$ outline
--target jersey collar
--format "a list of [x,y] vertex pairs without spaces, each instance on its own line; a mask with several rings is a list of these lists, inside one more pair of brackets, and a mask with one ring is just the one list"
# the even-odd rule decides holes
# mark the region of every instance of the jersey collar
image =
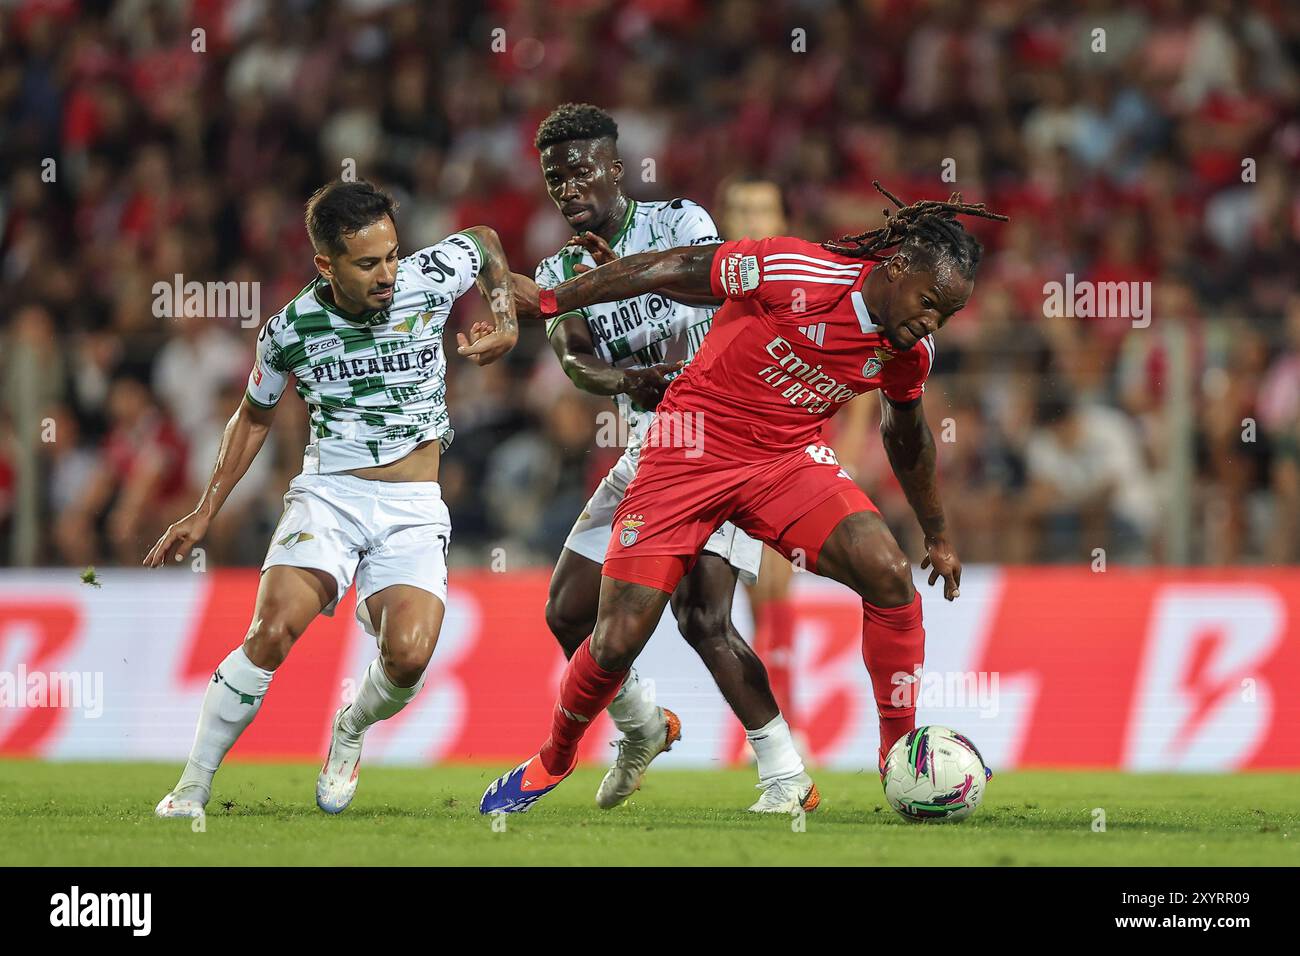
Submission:
[[321,295],[322,288],[328,288],[328,282],[319,276],[312,282],[312,290],[315,301],[326,311],[354,324],[374,325],[386,320],[388,309],[376,309],[368,310],[358,315],[348,314],[337,307],[332,300]]
[[880,333],[880,327],[876,322],[866,306],[864,298],[860,289],[855,289],[849,296],[862,333],[867,334]]
[[632,222],[637,204],[635,200],[628,196],[628,207],[626,211],[624,219],[616,235],[608,242],[612,250],[625,236]]

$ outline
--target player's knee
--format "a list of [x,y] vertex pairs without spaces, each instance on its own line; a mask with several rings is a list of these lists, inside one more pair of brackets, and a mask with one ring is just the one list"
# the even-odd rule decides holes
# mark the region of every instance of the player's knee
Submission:
[[691,647],[697,647],[702,643],[710,639],[726,639],[729,623],[727,609],[688,602],[674,609],[679,632]]
[[264,669],[275,670],[284,662],[299,634],[282,618],[273,614],[255,616],[244,641],[244,649],[251,662]]
[[631,667],[636,655],[630,652],[629,643],[614,636],[602,636],[598,633],[592,636],[590,651],[595,662],[603,669],[611,671],[620,671]]
[[384,668],[387,675],[392,682],[401,687],[412,687],[419,681],[431,660],[434,642],[431,636],[418,629],[395,635],[385,635],[382,652]]
[[631,667],[643,644],[631,628],[614,626],[602,628],[598,626],[592,635],[590,651],[597,664],[605,670],[620,671]]
[[858,592],[863,599],[880,607],[893,607],[910,604],[914,598],[915,592],[910,561],[895,547],[879,547],[860,567],[866,572],[859,576]]

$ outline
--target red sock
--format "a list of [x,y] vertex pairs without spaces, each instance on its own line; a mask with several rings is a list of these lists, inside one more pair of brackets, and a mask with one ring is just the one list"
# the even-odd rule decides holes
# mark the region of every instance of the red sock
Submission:
[[591,655],[589,637],[580,646],[569,661],[561,680],[560,691],[553,714],[551,734],[541,751],[541,760],[547,771],[553,774],[565,773],[575,761],[578,746],[592,720],[610,704],[627,676],[627,670],[609,671],[601,667]]
[[919,681],[900,681],[903,675],[912,676],[923,662],[925,636],[922,621],[921,597],[917,592],[911,604],[892,608],[881,608],[864,601],[863,658],[870,675],[878,709],[882,756],[887,753],[895,742],[915,727],[915,703],[920,687]]
[[793,710],[793,692],[794,617],[792,602],[784,597],[763,603],[761,608],[755,636],[755,652],[762,658],[767,669],[771,689],[784,718],[792,725],[796,722]]

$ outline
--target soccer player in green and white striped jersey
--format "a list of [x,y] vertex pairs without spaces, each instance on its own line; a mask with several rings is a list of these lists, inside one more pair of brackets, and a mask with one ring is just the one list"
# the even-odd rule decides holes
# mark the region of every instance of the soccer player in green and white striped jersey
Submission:
[[459,353],[480,365],[495,361],[512,348],[518,335],[510,271],[497,234],[483,225],[465,230],[400,259],[393,198],[368,183],[335,181],[318,190],[307,204],[306,222],[318,275],[261,329],[244,402],[226,427],[211,480],[195,510],[172,525],[144,559],[151,568],[184,557],[203,537],[211,520],[263,445],[277,404],[293,379],[310,412],[310,434],[301,473],[290,482],[284,513],[267,552],[251,624],[243,641],[218,666],[204,696],[192,752],[178,784],[155,808],[162,817],[197,816],[210,798],[213,776],[227,752],[258,711],[275,672],[308,625],[320,612],[331,616],[342,594],[356,581],[357,618],[378,643],[380,652],[363,676],[354,700],[335,714],[331,745],[317,782],[317,804],[329,814],[343,811],[355,795],[363,737],[368,727],[399,712],[419,692],[445,613],[450,520],[437,483],[440,454],[453,440],[445,399],[444,327],[453,303],[475,283],[492,307],[495,321],[459,336]]

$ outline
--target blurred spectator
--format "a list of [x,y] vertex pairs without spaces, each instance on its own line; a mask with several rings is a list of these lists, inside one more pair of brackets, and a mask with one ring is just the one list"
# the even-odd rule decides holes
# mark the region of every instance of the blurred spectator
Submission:
[[175,330],[154,359],[152,380],[153,390],[179,430],[187,435],[207,424],[212,417],[218,398],[218,392],[231,381],[238,379],[242,385],[252,362],[244,344],[230,332],[209,318],[177,318]]
[[1115,409],[1081,404],[1072,398],[1049,392],[1039,402],[1034,430],[1030,433],[1025,450],[1030,515],[1037,521],[1045,560],[1088,560],[1096,547],[1105,549],[1108,560],[1132,561],[1141,557],[1153,528],[1157,507],[1156,487],[1143,463],[1137,433],[1131,422]]
[[63,558],[73,564],[89,564],[103,554],[119,564],[136,564],[167,525],[193,506],[186,471],[187,442],[153,401],[145,382],[131,374],[119,374],[110,385],[107,406],[109,428],[98,465],[80,498],[59,516],[56,533]]

